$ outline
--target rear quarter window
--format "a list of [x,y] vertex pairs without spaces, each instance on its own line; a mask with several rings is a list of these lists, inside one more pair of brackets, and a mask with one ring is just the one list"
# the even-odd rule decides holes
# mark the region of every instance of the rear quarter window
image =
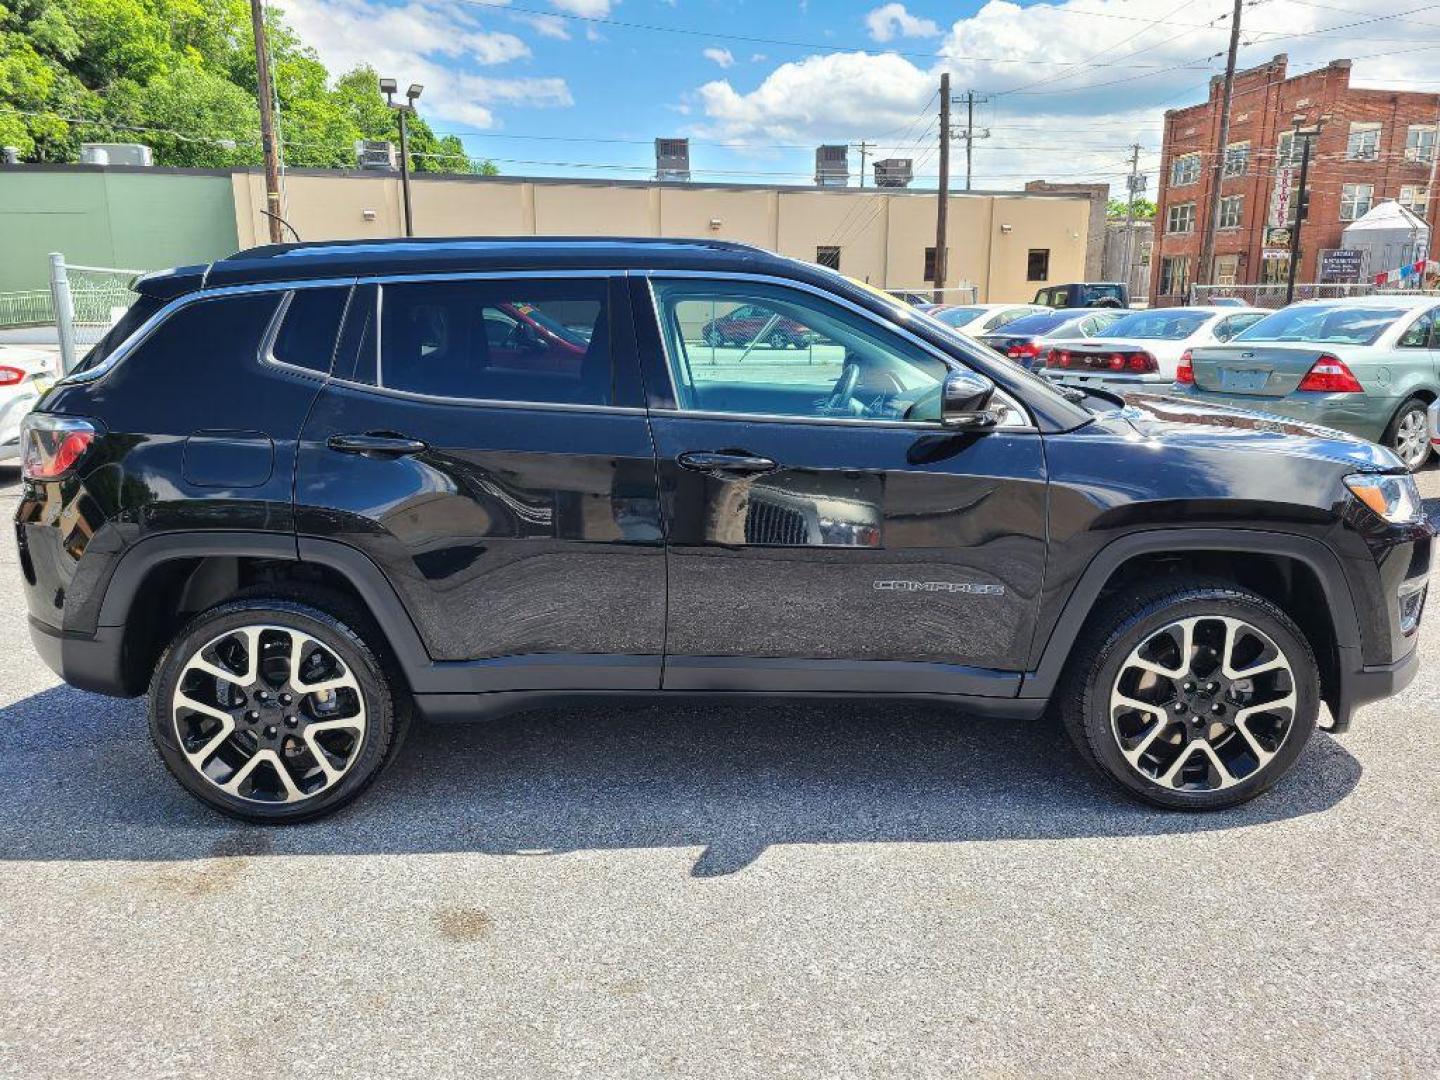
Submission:
[[271,359],[290,366],[303,368],[319,374],[328,374],[331,368],[339,328],[350,293],[349,287],[319,287],[295,290],[289,298],[270,348]]

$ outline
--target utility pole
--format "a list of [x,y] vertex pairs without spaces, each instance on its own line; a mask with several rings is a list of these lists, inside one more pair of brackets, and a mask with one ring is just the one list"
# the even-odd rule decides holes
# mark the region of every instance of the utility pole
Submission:
[[866,172],[866,160],[868,151],[873,145],[862,139],[857,145],[860,155],[860,174],[859,187],[865,188]]
[[[985,129],[977,135],[974,126],[974,107],[976,103],[976,97],[973,90],[969,90],[966,95],[967,105],[967,121],[965,134],[966,150],[966,170],[965,191],[971,190],[972,182],[972,165],[973,143],[976,138],[988,138],[990,134],[989,130]],[[982,102],[990,99],[982,97]]]
[[[1307,211],[1306,187],[1311,149],[1311,135],[1308,131],[1303,136],[1302,154],[1299,177],[1299,187],[1295,205],[1295,223],[1291,232],[1285,303],[1287,307],[1293,300],[1295,283],[1297,274],[1302,224]],[[1302,138],[1299,120],[1294,123],[1294,138]],[[1318,124],[1314,134],[1318,137]]]
[[942,291],[945,287],[949,173],[950,115],[950,77],[948,71],[941,74],[940,88],[939,169],[939,183],[937,207],[937,229],[933,273],[934,296],[937,303],[942,301]]
[[1133,289],[1134,269],[1133,247],[1134,241],[1134,206],[1139,187],[1138,162],[1141,149],[1140,144],[1131,144],[1130,173],[1127,183],[1127,200],[1125,246],[1125,282],[1127,294]]
[[283,242],[280,192],[279,187],[279,153],[275,136],[271,79],[264,21],[263,0],[250,0],[252,23],[256,55],[257,91],[260,118],[266,190],[267,216],[271,244]]
[[1211,167],[1211,183],[1197,277],[1204,282],[1214,283],[1213,265],[1221,195],[1221,185],[1229,134],[1233,83],[1240,37],[1243,0],[1234,0],[1231,31],[1221,98],[1217,144]]

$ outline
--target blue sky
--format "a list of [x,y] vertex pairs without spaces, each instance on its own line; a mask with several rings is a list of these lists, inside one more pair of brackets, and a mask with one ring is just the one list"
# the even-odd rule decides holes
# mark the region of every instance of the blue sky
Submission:
[[[1202,101],[1209,76],[1222,68],[1230,0],[1060,0],[1054,3],[794,0],[273,0],[336,72],[363,60],[401,81],[425,83],[421,108],[436,130],[461,134],[471,154],[494,159],[505,174],[648,177],[655,136],[689,136],[695,179],[805,183],[813,173],[813,146],[821,142],[875,142],[877,155],[911,157],[926,187],[936,172],[938,76],[949,69],[956,95],[972,88],[983,96],[976,123],[990,135],[975,144],[975,187],[1016,188],[1029,178],[1105,180],[1119,186],[1131,142],[1142,145],[1141,170],[1153,172],[1164,109]],[[1440,91],[1433,64],[1440,46],[1440,14],[1414,13],[1415,0],[1258,0],[1245,11],[1242,66],[1287,51],[1292,73],[1342,56],[1356,58],[1354,82]]]

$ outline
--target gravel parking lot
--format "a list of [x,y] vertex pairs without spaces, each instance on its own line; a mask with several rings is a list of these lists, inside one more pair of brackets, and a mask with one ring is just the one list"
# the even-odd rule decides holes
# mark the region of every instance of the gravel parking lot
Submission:
[[[1200,817],[1156,812],[1126,802],[1083,770],[1056,728],[971,720],[944,708],[908,705],[634,706],[536,712],[471,727],[419,727],[394,767],[355,809],[322,824],[282,830],[241,827],[208,813],[173,784],[147,743],[142,706],[63,688],[31,652],[10,539],[0,553],[0,1074],[23,1077],[260,1075],[693,1077],[1034,1075],[1433,1076],[1440,1072],[1440,744],[1440,630],[1430,615],[1422,674],[1402,696],[1365,710],[1343,739],[1319,734],[1281,787],[1241,810]],[[0,515],[13,512],[14,472],[0,474]],[[1430,471],[1426,495],[1440,497],[1440,472]]]

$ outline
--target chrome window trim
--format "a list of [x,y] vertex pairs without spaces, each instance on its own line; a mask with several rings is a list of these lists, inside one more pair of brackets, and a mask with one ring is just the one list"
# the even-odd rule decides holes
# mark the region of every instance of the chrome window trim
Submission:
[[[643,271],[663,355],[672,398],[679,402],[669,345],[654,284],[656,279],[691,279],[773,285],[807,292],[850,311],[881,330],[897,334],[943,364],[947,370],[972,370],[900,325],[883,319],[846,298],[802,281],[773,275],[701,270]],[[653,413],[710,419],[782,421],[824,424],[886,426],[938,431],[955,431],[938,421],[914,421],[849,417],[807,417],[778,414],[731,413],[684,409],[678,406],[673,409],[652,409]],[[982,430],[986,432],[1039,432],[1024,405],[997,383],[994,393],[1014,412],[1026,418],[1026,423],[999,425]]]
[[[171,317],[180,310],[191,305],[229,296],[271,292],[290,292],[301,288],[347,286],[354,285],[354,277],[277,282],[269,282],[201,289],[175,298],[161,307],[97,367],[83,372],[69,373],[56,382],[55,386],[91,384],[101,381],[113,371]],[[315,372],[301,368],[313,377]]]

